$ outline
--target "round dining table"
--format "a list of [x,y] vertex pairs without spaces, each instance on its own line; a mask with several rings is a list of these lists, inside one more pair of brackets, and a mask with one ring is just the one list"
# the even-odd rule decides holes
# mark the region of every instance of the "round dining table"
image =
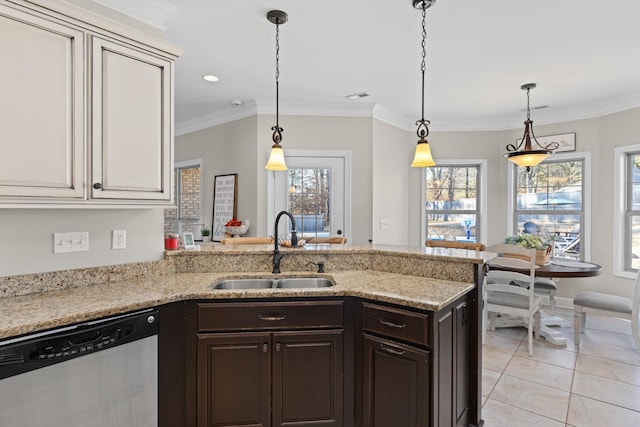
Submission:
[[[598,264],[587,262],[572,260],[558,260],[554,259],[548,264],[537,266],[534,274],[539,277],[556,278],[582,278],[600,275],[602,271],[602,267]],[[509,270],[521,272],[528,274],[528,270],[520,270],[510,268]],[[489,260],[490,268],[501,269],[507,269],[507,268],[496,266],[492,268]]]

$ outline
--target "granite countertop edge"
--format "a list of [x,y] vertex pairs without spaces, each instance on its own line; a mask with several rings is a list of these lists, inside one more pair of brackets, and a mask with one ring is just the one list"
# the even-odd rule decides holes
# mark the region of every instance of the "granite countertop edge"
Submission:
[[297,272],[283,273],[277,277],[327,277],[336,282],[334,286],[326,288],[223,290],[212,289],[214,284],[228,278],[275,277],[270,273],[181,273],[73,288],[6,298],[2,299],[3,309],[0,313],[0,340],[49,329],[176,302],[203,299],[213,300],[236,299],[310,298],[317,297],[355,297],[396,304],[419,309],[438,311],[474,288],[475,284],[386,272],[354,270],[333,272],[326,274],[311,274],[307,272]]

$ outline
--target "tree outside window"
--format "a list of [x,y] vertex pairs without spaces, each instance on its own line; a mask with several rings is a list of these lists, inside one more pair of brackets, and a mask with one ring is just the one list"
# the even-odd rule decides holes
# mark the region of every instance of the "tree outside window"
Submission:
[[426,223],[428,239],[444,239],[475,242],[478,235],[479,204],[479,165],[451,165],[449,166],[426,168]]

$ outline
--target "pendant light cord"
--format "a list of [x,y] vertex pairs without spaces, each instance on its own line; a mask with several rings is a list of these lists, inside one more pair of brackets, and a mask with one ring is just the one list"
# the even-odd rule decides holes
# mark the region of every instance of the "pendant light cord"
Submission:
[[425,82],[426,60],[426,38],[427,34],[426,27],[426,10],[427,8],[425,0],[422,0],[422,38],[421,45],[422,51],[421,70],[422,80],[421,85],[422,89],[421,106],[421,119],[416,122],[417,127],[417,135],[421,141],[426,139],[429,134],[428,124],[430,124],[430,120],[425,120],[424,116],[425,96]]
[[527,120],[530,120],[530,88],[527,88]]
[[274,130],[272,137],[274,143],[279,144],[282,139],[282,133],[283,129],[279,125],[279,74],[280,76],[279,68],[279,29],[280,21],[277,17],[276,22],[276,71],[275,75],[276,79],[276,125],[270,129]]

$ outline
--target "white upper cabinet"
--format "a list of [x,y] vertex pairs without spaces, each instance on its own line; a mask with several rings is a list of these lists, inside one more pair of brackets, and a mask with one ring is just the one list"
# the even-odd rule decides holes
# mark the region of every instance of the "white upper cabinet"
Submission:
[[169,201],[171,197],[171,138],[171,61],[119,44],[93,37],[92,44],[92,168],[93,181],[91,185],[92,199],[140,199]]
[[25,13],[8,8],[0,3],[0,51],[2,55],[2,78],[0,82],[0,195],[21,198],[29,197],[82,199],[84,195],[84,100],[83,76],[84,72],[84,35],[81,31]]
[[63,2],[59,3],[60,10],[46,9],[24,0],[0,0],[0,49],[3,69],[0,90],[0,207],[102,206],[167,205],[172,203],[173,123],[173,85],[175,60],[182,50],[162,40]]

